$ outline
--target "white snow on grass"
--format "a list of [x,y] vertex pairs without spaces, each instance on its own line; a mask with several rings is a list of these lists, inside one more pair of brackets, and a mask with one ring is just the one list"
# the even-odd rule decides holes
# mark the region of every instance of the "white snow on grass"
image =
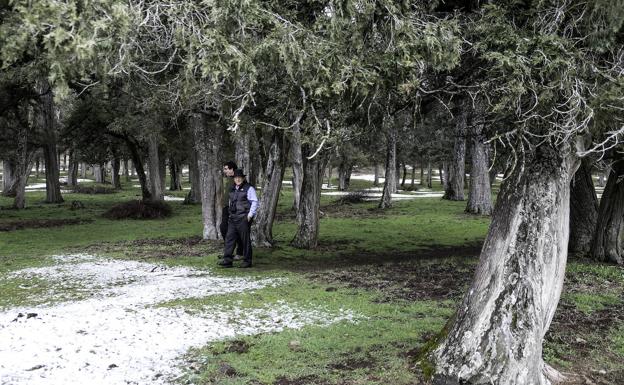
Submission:
[[[0,311],[0,384],[5,385],[39,385],[90,384],[98,385],[145,384],[165,384],[182,374],[183,356],[191,348],[203,346],[212,341],[244,335],[301,327],[310,324],[324,325],[343,320],[354,321],[354,314],[348,310],[333,315],[321,309],[305,309],[283,302],[255,309],[236,307],[212,306],[202,310],[154,306],[175,299],[195,298],[254,290],[283,283],[282,279],[261,279],[213,276],[209,271],[141,262],[106,259],[88,255],[55,256],[56,265],[15,271],[7,275],[5,279],[41,279],[48,282],[50,289],[47,305],[8,308]],[[75,290],[80,300],[57,302],[64,290]]]
[[165,201],[184,201],[185,198],[181,197],[180,197],[165,195],[164,198]]

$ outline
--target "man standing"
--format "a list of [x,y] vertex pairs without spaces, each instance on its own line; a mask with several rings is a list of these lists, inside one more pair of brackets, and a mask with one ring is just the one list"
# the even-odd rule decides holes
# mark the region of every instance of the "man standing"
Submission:
[[229,193],[229,204],[227,232],[225,239],[224,257],[218,264],[225,268],[233,267],[233,251],[238,239],[240,240],[243,248],[243,263],[239,266],[242,268],[248,268],[252,266],[252,248],[250,234],[251,236],[251,223],[256,213],[258,206],[258,198],[254,187],[247,183],[243,170],[238,169],[234,171],[234,184]]
[[[233,184],[232,182],[235,170],[237,169],[236,163],[232,161],[224,162],[222,173],[223,174],[222,181],[222,214],[220,226],[220,232],[224,241],[226,238],[228,230],[229,206],[229,194]],[[243,246],[239,239],[236,244],[236,254],[234,258],[236,260],[242,259],[243,250]]]

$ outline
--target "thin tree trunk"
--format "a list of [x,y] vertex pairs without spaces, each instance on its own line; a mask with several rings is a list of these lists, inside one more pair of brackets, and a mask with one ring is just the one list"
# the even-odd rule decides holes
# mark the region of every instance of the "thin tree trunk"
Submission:
[[219,229],[223,205],[221,201],[222,181],[220,173],[220,155],[224,130],[220,123],[218,114],[214,113],[205,113],[195,113],[191,115],[191,125],[193,128],[197,158],[198,172],[199,176],[202,207],[203,233],[203,239],[208,240],[215,240],[221,237]]
[[584,158],[572,181],[570,200],[570,231],[569,252],[573,254],[586,255],[590,250],[592,241],[592,237],[596,228],[598,213],[598,202],[591,174],[591,164],[589,158]]
[[413,189],[415,185],[416,167],[415,163],[413,166],[412,164],[411,177],[411,188]]
[[432,187],[432,181],[433,177],[432,172],[432,164],[430,158],[428,158],[427,163],[427,187],[431,189]]
[[544,385],[549,383],[544,373],[548,368],[542,358],[542,343],[556,309],[562,289],[566,263],[569,229],[570,180],[578,164],[570,148],[556,148],[545,143],[536,150],[537,154],[527,154],[526,168],[517,167],[501,189],[488,233],[482,249],[474,280],[450,324],[445,338],[430,355],[434,366],[433,383],[447,385],[470,384],[523,384]]
[[78,170],[79,164],[76,158],[76,150],[72,149],[69,154],[69,166],[68,171],[67,182],[68,186],[72,187],[76,187],[78,183]]
[[624,158],[615,151],[616,156],[601,199],[598,213],[597,224],[595,231],[591,249],[591,254],[593,258],[599,261],[603,261],[620,264],[624,264]]
[[129,160],[124,158],[123,163],[124,172],[123,172],[125,179],[126,182],[130,182],[130,175],[129,164]]
[[386,165],[384,186],[381,200],[379,204],[379,208],[388,208],[392,207],[392,193],[396,192],[396,147],[398,131],[395,122],[388,116],[384,116],[384,123],[387,142]]
[[[488,169],[489,169],[489,158],[487,148],[485,142],[486,139],[483,130],[483,123],[478,123],[474,122],[471,126],[470,144],[471,148],[471,165],[470,186],[467,205],[465,212],[481,215],[491,215],[493,208],[491,193],[491,188]],[[476,119],[482,119],[478,115]]]
[[377,187],[378,185],[379,187],[379,174],[380,168],[378,163],[375,163],[374,166],[374,177],[373,186]]
[[148,187],[147,179],[139,150],[138,143],[131,139],[127,137],[125,139],[126,145],[130,151],[131,156],[134,167],[140,183],[143,201],[149,201],[151,198],[151,194]]
[[120,157],[116,156],[113,158],[112,165],[112,184],[115,189],[120,189],[122,188],[121,183],[120,170],[121,166],[121,162]]
[[420,185],[423,186],[426,184],[424,168],[424,161],[423,157],[420,157],[420,162],[419,160],[420,166]]
[[[303,156],[303,177],[299,207],[297,214],[298,230],[291,244],[295,247],[305,249],[312,249],[316,247],[318,243],[318,238],[320,215],[320,203],[322,176],[322,168],[319,154],[310,160]],[[314,150],[308,143],[302,147],[306,155],[311,155]]]
[[300,123],[301,115],[297,117],[297,118],[293,126],[290,149],[291,149],[292,166],[293,176],[292,181],[294,200],[293,205],[293,209],[295,212],[299,212],[299,207],[302,193],[303,175],[303,160],[302,151],[301,132]]
[[149,162],[148,160],[149,174],[149,182],[151,197],[151,201],[164,201],[164,196],[162,186],[160,165],[159,140],[157,134],[153,133],[148,137],[148,154]]
[[333,168],[331,162],[328,162],[328,166],[327,181],[327,188],[329,188],[332,186],[331,183],[333,171]]
[[36,178],[37,180],[40,176],[40,159],[38,155],[37,154],[35,162],[36,174]]
[[190,150],[189,165],[189,179],[191,186],[191,188],[185,198],[184,204],[194,204],[201,203],[201,191],[199,175],[197,163],[197,156],[195,148],[191,146]]
[[405,184],[407,175],[407,170],[406,165],[404,162],[402,165],[402,179],[401,184],[400,184],[402,188],[405,188]]
[[439,178],[440,184],[440,185],[444,186],[444,178],[443,171],[444,167],[443,163],[438,163]]
[[32,165],[31,163],[32,153],[28,155],[27,140],[28,128],[24,125],[20,124],[17,135],[17,160],[15,166],[15,197],[13,205],[14,209],[23,209],[25,206],[25,189]]
[[287,152],[285,150],[285,141],[283,133],[279,131],[274,131],[271,145],[269,151],[266,168],[266,175],[262,187],[262,203],[259,208],[253,224],[251,236],[254,244],[263,247],[272,247],[274,243],[272,229],[280,193],[285,170],[285,160]]
[[468,116],[468,108],[466,103],[460,103],[455,129],[455,140],[453,150],[453,157],[450,163],[449,170],[449,175],[448,182],[443,199],[458,201],[464,201],[465,173],[465,140]]

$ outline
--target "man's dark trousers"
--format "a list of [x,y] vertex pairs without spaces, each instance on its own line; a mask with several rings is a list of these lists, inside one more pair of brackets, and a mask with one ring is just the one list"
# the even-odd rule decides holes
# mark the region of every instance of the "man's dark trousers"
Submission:
[[[227,263],[233,261],[233,254],[234,248],[239,241],[243,252],[244,262],[251,264],[252,260],[251,231],[251,222],[245,217],[241,217],[235,218],[231,215],[228,220],[227,233],[225,239],[224,262]],[[241,248],[237,249],[240,253]]]
[[[228,206],[224,206],[222,210],[222,217],[220,225],[220,232],[224,240],[227,239],[227,236],[229,224],[229,210]],[[244,251],[243,245],[240,239],[237,239],[236,244],[236,255],[243,255],[243,249]]]

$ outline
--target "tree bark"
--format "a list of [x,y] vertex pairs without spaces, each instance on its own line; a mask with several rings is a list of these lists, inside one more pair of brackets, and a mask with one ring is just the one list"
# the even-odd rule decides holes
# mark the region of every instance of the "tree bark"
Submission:
[[248,182],[254,186],[255,178],[250,178],[254,172],[252,164],[252,158],[250,154],[251,146],[249,129],[241,127],[236,134],[235,139],[235,161],[239,169],[242,169],[246,173]]
[[615,159],[602,196],[600,202],[596,227],[591,249],[591,254],[593,258],[599,261],[605,261],[622,265],[624,262],[624,157],[616,152]]
[[3,160],[3,188],[2,195],[8,197],[15,197],[15,187],[16,189],[15,180],[15,167],[14,163],[10,160]]
[[72,187],[76,187],[78,184],[78,170],[79,164],[76,158],[76,150],[72,149],[69,154],[69,165],[67,178],[67,182],[68,186]]
[[468,109],[465,103],[461,103],[458,111],[456,115],[455,138],[453,150],[453,156],[449,166],[448,180],[443,199],[458,201],[464,201],[465,169],[465,140],[468,116]]
[[105,167],[103,164],[95,164],[93,167],[93,171],[96,183],[102,183],[102,184],[106,182],[106,178]]
[[413,166],[412,164],[411,177],[411,188],[413,189],[415,185],[416,167],[415,163]]
[[287,152],[285,150],[285,141],[283,133],[276,130],[273,134],[272,142],[269,151],[266,168],[266,176],[264,179],[262,187],[262,204],[260,204],[256,217],[252,226],[252,231],[251,236],[255,245],[263,247],[272,247],[274,243],[272,229],[280,193],[285,170],[285,160]]
[[431,189],[432,187],[432,181],[433,177],[432,170],[432,164],[430,158],[428,158],[427,163],[427,188]]
[[440,184],[440,185],[444,186],[444,177],[443,173],[444,165],[443,163],[438,163],[439,178]]
[[191,188],[185,198],[184,204],[194,204],[201,203],[201,192],[200,181],[197,163],[197,154],[195,148],[191,146],[190,150],[189,163],[189,177]]
[[220,173],[221,166],[220,155],[224,130],[219,121],[219,115],[215,112],[204,112],[200,113],[193,113],[190,120],[193,128],[197,158],[198,172],[199,176],[202,207],[203,233],[203,239],[208,240],[215,240],[221,237],[219,227],[223,207],[221,194],[222,180]]
[[591,174],[591,162],[589,158],[584,158],[572,181],[570,200],[570,231],[569,252],[573,254],[584,255],[588,254],[590,250],[592,241],[592,237],[596,228],[598,213],[598,202]]
[[340,156],[340,162],[338,168],[338,190],[343,191],[347,190],[349,188],[351,175],[352,174],[353,166],[350,161],[350,160],[343,156]]
[[471,170],[468,199],[467,206],[465,211],[472,214],[485,215],[491,215],[493,208],[489,175],[489,157],[487,149],[486,140],[483,123],[479,123],[473,122],[470,129],[471,163]]
[[385,178],[382,196],[379,204],[379,208],[388,208],[392,207],[392,193],[396,192],[396,147],[398,131],[396,125],[387,115],[384,119],[385,131],[387,143],[386,160]]
[[301,133],[300,122],[301,116],[298,116],[294,124],[290,144],[293,176],[292,181],[294,199],[293,204],[293,209],[295,212],[299,212],[299,207],[301,199],[303,179],[303,161],[301,137]]
[[374,168],[374,177],[373,186],[375,187],[379,186],[379,170],[380,172],[379,164],[377,163],[375,163]]
[[182,190],[181,177],[182,171],[180,166],[172,156],[169,160],[170,178],[170,191]]
[[14,170],[15,200],[14,198],[13,208],[18,209],[23,209],[25,206],[25,189],[30,172],[32,168],[31,159],[33,154],[28,154],[27,141],[28,128],[21,124],[17,134],[17,159]]
[[120,174],[121,162],[120,158],[118,156],[114,156],[113,158],[112,165],[112,184],[115,189],[120,189],[122,188],[121,183],[121,178]]
[[405,163],[403,163],[402,166],[402,180],[400,185],[404,189],[407,176],[407,168]]
[[43,150],[45,166],[46,180],[46,203],[61,203],[64,201],[61,194],[59,176],[60,176],[57,146],[57,140],[56,123],[53,98],[53,93],[48,81],[44,79],[39,81],[39,117],[44,139]]
[[532,154],[528,154],[524,169],[518,166],[501,189],[488,233],[482,249],[474,280],[449,326],[447,336],[430,355],[435,367],[433,383],[437,385],[480,384],[523,384],[544,385],[550,383],[544,374],[546,367],[542,358],[542,342],[552,320],[562,289],[566,263],[569,229],[570,180],[578,164],[570,148],[558,148],[544,143]]
[[124,159],[123,162],[124,172],[123,172],[125,179],[126,182],[130,182],[130,170],[129,161],[128,159]]
[[148,156],[149,178],[149,185],[152,201],[163,201],[164,199],[163,186],[161,176],[161,166],[159,146],[160,142],[157,133],[151,133],[148,137],[147,141],[148,143]]
[[132,139],[126,136],[124,139],[129,150],[131,155],[133,165],[137,174],[141,188],[142,196],[142,201],[149,201],[151,198],[151,194],[148,187],[147,179],[139,150],[139,145]]
[[[322,168],[319,154],[310,160],[303,156],[303,176],[299,206],[297,213],[298,230],[291,244],[295,247],[305,249],[312,249],[316,247],[318,243],[318,238],[320,215],[320,203],[322,176]],[[303,146],[304,153],[311,155],[314,150],[309,144]]]

